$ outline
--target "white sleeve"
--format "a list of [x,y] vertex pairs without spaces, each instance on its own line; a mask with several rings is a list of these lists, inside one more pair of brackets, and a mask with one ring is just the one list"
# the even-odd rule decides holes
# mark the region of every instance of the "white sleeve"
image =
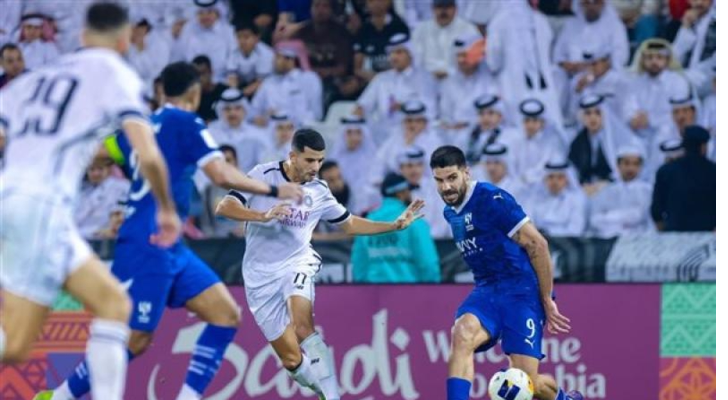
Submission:
[[694,30],[690,28],[686,28],[681,26],[673,42],[673,49],[675,56],[682,66],[686,55],[692,50],[695,45],[697,40],[697,36]]
[[351,214],[345,207],[338,202],[327,188],[327,194],[323,200],[321,218],[327,222],[334,224],[339,224],[344,222],[350,218]]
[[366,114],[373,113],[377,105],[377,91],[380,85],[381,75],[377,74],[371,81],[367,86],[364,91],[357,100],[357,104],[363,108]]

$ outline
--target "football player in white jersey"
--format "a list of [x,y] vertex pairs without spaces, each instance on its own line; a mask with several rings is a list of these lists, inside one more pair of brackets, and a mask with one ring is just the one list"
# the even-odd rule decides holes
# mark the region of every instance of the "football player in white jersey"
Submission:
[[180,223],[169,191],[167,169],[154,138],[152,128],[143,116],[146,107],[142,99],[142,82],[120,56],[129,46],[131,29],[126,11],[113,3],[97,3],[88,9],[83,37],[85,49],[62,57],[54,63],[23,75],[0,91],[0,133],[7,136],[8,146],[5,155],[5,165],[0,177],[0,283],[3,297],[0,324],[0,354],[3,363],[18,363],[27,357],[60,289],[64,288],[84,304],[95,317],[91,324],[86,356],[91,375],[94,398],[122,400],[127,364],[128,319],[130,311],[130,302],[123,288],[80,236],[73,221],[73,209],[85,169],[95,154],[104,137],[122,126],[136,151],[140,172],[146,176],[159,204],[157,218],[158,232],[149,239],[160,246],[172,245],[179,235]]
[[287,204],[261,196],[231,191],[218,206],[216,213],[235,220],[247,222],[246,247],[242,268],[248,305],[258,325],[285,367],[298,383],[315,391],[321,399],[332,400],[340,399],[332,358],[327,346],[315,330],[313,321],[314,279],[321,266],[321,258],[310,245],[313,230],[321,219],[338,225],[349,235],[371,235],[404,229],[421,216],[419,212],[425,204],[422,200],[415,200],[397,220],[390,223],[376,222],[351,215],[334,197],[325,182],[316,178],[325,156],[325,141],[319,133],[310,129],[301,129],[295,133],[288,160],[257,165],[249,174],[253,178],[276,186],[288,181],[302,184],[304,196],[300,204]]

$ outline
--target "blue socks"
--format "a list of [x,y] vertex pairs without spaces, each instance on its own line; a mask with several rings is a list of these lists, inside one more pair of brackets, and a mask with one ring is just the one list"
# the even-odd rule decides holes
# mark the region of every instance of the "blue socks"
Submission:
[[[79,364],[71,375],[67,379],[68,388],[75,398],[79,398],[90,392],[90,382],[87,365],[85,360]],[[127,348],[128,361],[131,361],[135,357]]]
[[471,386],[471,382],[464,379],[452,377],[447,379],[447,400],[468,400]]
[[554,400],[569,400],[569,399],[564,392],[563,389],[559,388],[559,390],[556,396],[556,399]]
[[237,327],[225,327],[207,324],[198,340],[192,356],[185,381],[185,384],[201,395],[209,385],[217,372],[222,362],[226,348],[232,341],[237,331]]

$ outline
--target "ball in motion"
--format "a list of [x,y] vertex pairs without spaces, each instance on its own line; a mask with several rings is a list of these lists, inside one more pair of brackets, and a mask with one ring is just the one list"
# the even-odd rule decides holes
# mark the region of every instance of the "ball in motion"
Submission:
[[534,386],[532,381],[528,375],[522,370],[514,368],[510,368],[506,370],[502,370],[494,374],[490,381],[488,390],[491,400],[532,400],[534,395]]

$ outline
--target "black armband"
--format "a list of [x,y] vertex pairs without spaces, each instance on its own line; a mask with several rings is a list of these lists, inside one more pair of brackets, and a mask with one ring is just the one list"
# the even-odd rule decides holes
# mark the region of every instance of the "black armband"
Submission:
[[266,196],[278,198],[279,191],[278,187],[274,185],[270,185],[270,192]]

